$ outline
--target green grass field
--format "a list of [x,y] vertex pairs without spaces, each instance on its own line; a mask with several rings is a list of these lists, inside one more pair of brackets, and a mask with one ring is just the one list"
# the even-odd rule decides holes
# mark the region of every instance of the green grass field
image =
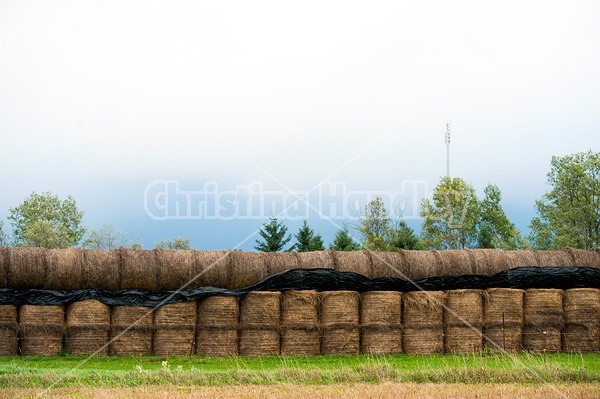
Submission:
[[373,356],[368,355],[299,357],[281,356],[254,358],[237,357],[211,358],[194,356],[188,357],[92,357],[67,355],[53,358],[31,357],[0,358],[0,388],[94,387],[131,387],[153,385],[203,386],[287,384],[314,385],[387,382],[400,383],[455,383],[478,384],[497,383],[540,384],[547,383],[600,383],[600,353],[578,354],[529,354],[507,355],[497,352],[485,352],[480,354],[460,355],[439,355],[419,356],[415,355]]

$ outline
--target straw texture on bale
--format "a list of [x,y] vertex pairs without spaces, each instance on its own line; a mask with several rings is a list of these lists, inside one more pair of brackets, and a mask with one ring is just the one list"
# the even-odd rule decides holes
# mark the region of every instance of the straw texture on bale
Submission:
[[196,350],[198,355],[207,356],[226,356],[238,354],[238,349],[239,299],[236,297],[220,296],[213,296],[202,299],[198,303],[198,324],[196,342]]
[[403,351],[407,354],[435,354],[444,352],[444,334],[442,324],[438,327],[420,328],[404,327],[403,332]]
[[483,297],[482,290],[466,289],[464,290],[454,290],[446,292],[446,306],[444,309],[444,321],[445,325],[444,342],[446,353],[462,353],[477,352],[482,350],[483,343],[482,338],[483,314]]
[[403,331],[403,346],[404,352],[409,354],[418,353],[423,354],[442,353],[444,349],[443,307],[445,300],[445,292],[437,291],[424,292],[420,291],[408,292],[403,295],[402,315]]
[[334,263],[334,269],[338,271],[350,271],[358,273],[368,277],[375,277],[375,274],[372,263],[373,259],[371,255],[368,251],[333,251]]
[[435,275],[441,266],[439,258],[431,251],[409,250],[401,250],[399,251],[403,256],[406,267],[410,272],[410,279],[417,279],[432,276],[430,275]]
[[280,351],[280,330],[279,332],[281,292],[257,292],[250,293],[241,298],[240,304],[240,331],[239,354],[245,356],[254,356],[277,355]]
[[121,280],[120,289],[141,289],[154,291],[158,289],[158,265],[156,257],[156,250],[142,250],[126,248],[120,249],[122,258],[121,271]]
[[441,276],[445,275],[454,276],[464,275],[473,273],[473,268],[472,259],[467,251],[463,250],[443,250],[434,252],[439,259],[439,268],[436,274],[428,277]]
[[590,251],[572,248],[569,247],[565,249],[571,256],[574,262],[573,266],[587,267],[591,267],[600,268],[600,257],[598,257],[598,253],[594,251]]
[[265,261],[268,272],[268,275],[271,275],[288,270],[298,268],[298,258],[296,252],[285,252],[277,253],[265,253]]
[[18,340],[17,307],[14,305],[0,305],[0,356],[16,356],[18,353]]
[[147,355],[151,354],[152,348],[152,334],[153,316],[149,307],[129,306],[114,306],[111,311],[111,333],[110,354],[121,356],[142,355]]
[[399,252],[383,252],[371,252],[370,254],[373,266],[373,277],[391,277],[408,279],[410,274],[410,269],[407,264],[405,264],[403,255]]
[[565,323],[566,323],[563,333],[563,350],[570,351],[587,352],[600,351],[600,289],[579,288],[566,290],[564,300]]
[[535,251],[539,266],[543,267],[554,266],[573,266],[575,262],[571,255],[568,251],[564,250],[547,250],[543,251]]
[[393,354],[402,353],[402,336],[401,313],[402,293],[398,292],[376,291],[366,292],[361,294],[361,313],[360,311],[362,331],[361,348],[362,352],[372,354]]
[[40,289],[44,287],[46,278],[46,255],[47,249],[41,248],[18,247],[9,249],[8,278],[8,287],[18,289],[38,288]]
[[96,300],[87,300],[72,303],[67,306],[66,311],[66,324],[67,332],[65,342],[65,347],[67,351],[73,354],[92,354],[97,352],[101,355],[108,355],[108,348],[110,325],[110,307]]
[[9,249],[5,247],[0,247],[0,288],[8,288],[8,267]]
[[233,251],[230,255],[231,259],[230,268],[230,288],[244,288],[260,281],[267,276],[268,272],[265,260],[265,254],[258,252],[241,252]]
[[314,251],[310,252],[297,252],[298,266],[299,268],[310,269],[321,268],[334,269],[334,260],[333,256],[332,251]]
[[159,272],[158,285],[158,290],[173,290],[181,288],[185,285],[185,288],[190,288],[188,284],[194,276],[195,264],[195,255],[193,250],[180,250],[156,249],[156,258]]
[[84,250],[80,248],[70,248],[66,249],[51,249],[46,252],[46,267],[46,281],[44,287],[46,289],[81,289],[82,285],[82,275],[85,269],[85,263]]
[[527,266],[538,266],[538,260],[536,256],[534,251],[528,250],[511,250],[507,251],[504,251],[504,255],[508,260],[508,265],[512,268]]
[[473,327],[463,326],[451,326],[447,325],[445,328],[444,337],[444,353],[467,353],[480,352],[483,347],[482,332],[481,327],[471,326]]
[[324,354],[355,354],[360,351],[359,312],[359,302],[360,298],[358,293],[353,291],[327,291],[319,294],[321,304],[320,321],[322,329],[321,346],[321,352]]
[[194,279],[188,287],[195,288],[206,286],[210,286],[222,288],[230,288],[231,262],[231,251],[194,251],[195,257],[195,267],[193,275]]
[[562,346],[561,341],[561,331],[564,325],[563,300],[564,291],[556,289],[528,289],[525,294],[523,316],[524,316],[523,339],[523,347],[525,350],[538,351],[560,351]]
[[288,291],[283,294],[281,309],[281,354],[286,355],[302,355],[307,356],[320,354],[319,316],[318,311],[318,293],[312,290],[304,291],[293,291]]
[[85,250],[85,271],[83,277],[83,288],[93,288],[111,290],[118,290],[120,287],[120,274],[121,254],[120,250]]
[[484,293],[484,346],[494,349],[502,349],[511,352],[521,351],[522,347],[523,305],[525,290],[502,288],[487,289]]
[[155,311],[154,318],[154,328],[153,351],[156,355],[163,356],[185,356],[194,354],[194,347],[196,323],[197,305],[196,301],[189,301],[165,305],[160,307]]
[[65,326],[64,324],[65,314],[63,306],[46,306],[24,305],[19,308],[19,325],[21,332],[19,343],[21,354],[26,356],[30,355],[41,356],[55,356],[59,355],[62,349]]
[[561,329],[556,327],[546,326],[526,326],[523,327],[523,336],[522,338],[524,350],[539,352],[558,352],[562,349]]

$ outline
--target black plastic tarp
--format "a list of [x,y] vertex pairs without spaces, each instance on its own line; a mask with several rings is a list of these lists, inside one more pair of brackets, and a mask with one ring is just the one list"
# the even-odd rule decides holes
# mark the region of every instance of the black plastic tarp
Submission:
[[132,290],[119,290],[111,291],[99,289],[74,290],[12,289],[0,289],[0,304],[28,305],[64,305],[78,301],[96,299],[108,305],[137,306],[155,307],[162,305],[201,299],[210,296],[239,296],[255,291],[315,290],[322,291],[348,290],[361,292],[372,291],[399,291],[404,292],[420,290],[433,291],[465,289],[512,288],[524,289],[537,288],[555,288],[559,289],[582,288],[600,288],[600,269],[585,267],[521,267],[503,271],[491,276],[477,275],[449,276],[432,277],[409,281],[398,278],[385,277],[371,279],[353,272],[343,272],[330,269],[292,269],[270,276],[255,284],[241,289],[228,289],[209,287],[191,289],[160,291]]

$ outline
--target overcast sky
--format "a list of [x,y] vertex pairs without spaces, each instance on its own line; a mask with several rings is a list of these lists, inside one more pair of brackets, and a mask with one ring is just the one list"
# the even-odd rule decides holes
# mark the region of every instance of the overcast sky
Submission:
[[[176,235],[189,236],[195,248],[208,249],[240,247],[250,251],[257,237],[252,235],[265,219],[231,215],[160,221],[148,206],[160,209],[163,197],[149,189],[157,181],[176,181],[187,192],[240,192],[254,184],[269,192],[307,191],[333,182],[351,192],[400,193],[409,203],[426,195],[446,172],[445,128],[451,118],[451,174],[472,183],[480,195],[488,182],[500,186],[507,215],[525,232],[534,213],[533,202],[547,190],[546,179],[551,156],[600,149],[600,23],[600,3],[593,1],[503,1],[282,2],[20,1],[0,1],[0,175],[1,179],[0,220],[32,191],[52,191],[62,198],[72,194],[85,212],[85,226],[95,229],[109,220],[151,249],[155,241]],[[325,212],[316,190],[311,193],[309,222],[330,242],[344,218],[329,220],[317,212]],[[410,205],[405,212],[414,228],[421,225]],[[286,214],[289,229],[295,231],[301,222]],[[261,218],[280,209],[263,209]]]

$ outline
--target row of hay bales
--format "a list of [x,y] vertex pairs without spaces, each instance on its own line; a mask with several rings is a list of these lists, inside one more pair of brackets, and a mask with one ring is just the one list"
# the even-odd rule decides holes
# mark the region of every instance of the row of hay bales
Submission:
[[58,355],[62,349],[74,354],[157,355],[255,356],[283,354],[290,355],[353,354],[361,352],[375,354],[417,354],[478,352],[487,347],[512,351],[600,351],[600,289],[536,289],[524,290],[496,288],[487,290],[463,290],[407,293],[382,291],[359,293],[351,291],[317,291],[254,292],[241,297],[213,296],[202,300],[166,305],[154,310],[146,307],[107,306],[95,300],[76,302],[64,307],[60,306],[0,305],[0,355]]
[[497,249],[430,251],[415,251],[381,252],[359,251],[348,252],[334,251],[319,251],[303,253],[253,253],[233,251],[157,250],[139,250],[129,249],[107,250],[22,248],[0,248],[0,288],[15,288],[76,289],[97,288],[110,290],[131,289],[161,290],[207,286],[227,288],[242,288],[253,284],[270,275],[293,268],[327,268],[360,273],[368,277],[396,277],[414,279],[447,275],[481,274],[489,275],[519,266],[577,266],[600,267],[600,252],[579,250],[570,248],[552,251],[505,251]]

